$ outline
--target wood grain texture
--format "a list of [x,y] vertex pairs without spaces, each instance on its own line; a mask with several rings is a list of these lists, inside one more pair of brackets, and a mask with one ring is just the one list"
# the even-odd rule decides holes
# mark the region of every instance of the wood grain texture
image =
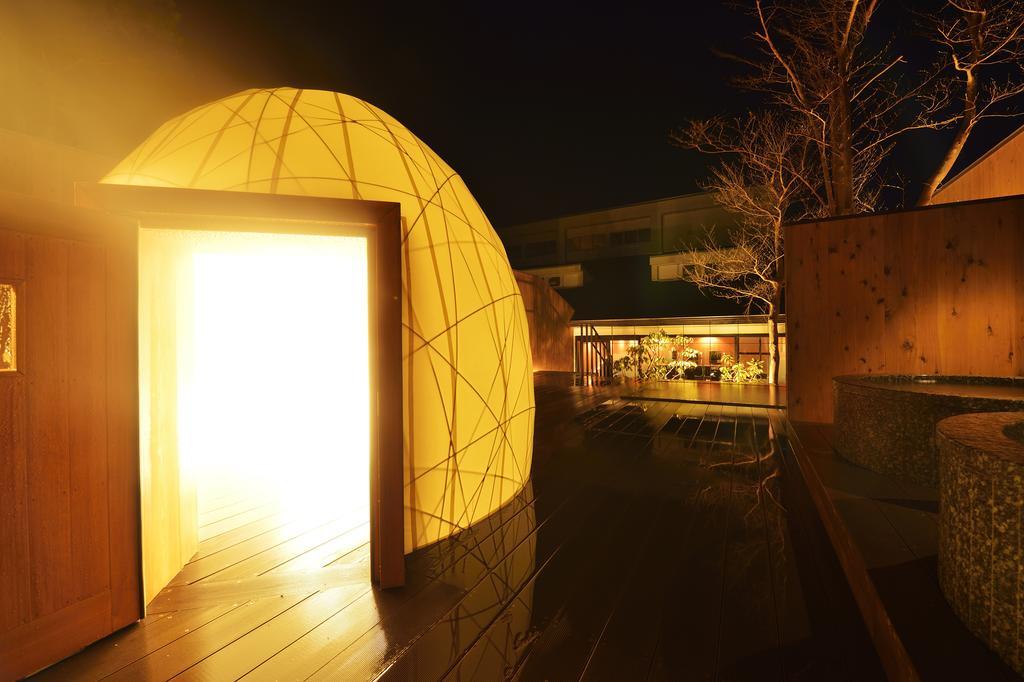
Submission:
[[4,507],[0,520],[0,678],[19,677],[72,652],[141,616],[137,577],[138,543],[133,518],[137,516],[138,481],[131,464],[137,461],[135,390],[137,386],[135,352],[135,326],[124,326],[117,312],[134,308],[134,285],[112,286],[112,272],[134,281],[136,257],[131,236],[134,226],[118,219],[49,205],[2,202],[0,206],[0,280],[14,281],[19,290],[19,371],[0,375],[0,484]]
[[[277,566],[279,545],[241,545],[269,531],[262,525],[247,524],[230,533],[238,543],[199,554],[233,553],[256,568],[228,581],[212,575],[192,584],[168,587],[158,599],[159,612],[45,671],[38,679],[169,679],[375,679],[702,679],[799,679],[874,680],[882,677],[850,597],[823,592],[815,577],[831,570],[803,564],[804,543],[788,533],[794,499],[784,487],[780,506],[752,486],[773,466],[777,411],[701,404],[612,400],[594,389],[537,386],[537,456],[532,483],[511,503],[453,537],[409,554],[406,585],[394,591],[371,588],[366,545],[337,563],[306,571],[297,561],[308,543],[292,546],[293,559]],[[846,588],[835,566],[834,584]]]
[[1014,196],[1024,194],[1024,136],[1021,128],[1015,131],[1001,143],[962,171],[942,184],[936,192],[931,201],[931,205],[967,201],[977,199]]
[[832,377],[844,374],[932,374],[1014,376],[1024,371],[1024,199],[1009,198],[794,225],[787,228],[788,391],[790,416],[795,421],[825,423],[832,422]]
[[550,371],[573,372],[573,333],[570,324],[574,311],[567,301],[542,278],[531,274],[515,271],[516,280],[522,295],[528,323],[533,364],[533,371]]
[[33,619],[58,611],[71,602],[70,593],[73,576],[71,564],[66,559],[70,546],[69,416],[68,387],[68,253],[70,241],[31,237],[28,244],[26,293],[23,303],[26,323],[22,335],[28,385],[28,450],[29,550],[32,580],[30,596]]
[[371,574],[374,582],[384,588],[401,586],[405,581],[404,512],[405,498],[403,460],[403,388],[402,335],[397,333],[402,324],[402,219],[397,205],[379,218],[372,238],[368,238],[368,255],[370,270],[370,308],[371,387],[375,389],[371,399],[373,420],[370,457],[371,477],[370,526],[372,551]]

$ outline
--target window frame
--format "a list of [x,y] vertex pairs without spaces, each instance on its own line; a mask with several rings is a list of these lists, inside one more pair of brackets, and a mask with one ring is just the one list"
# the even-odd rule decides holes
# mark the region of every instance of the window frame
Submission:
[[14,369],[0,369],[0,379],[24,376],[25,364],[25,352],[22,340],[24,335],[19,333],[19,329],[24,329],[25,290],[24,280],[12,278],[0,278],[0,286],[9,286],[13,288],[15,301],[14,320],[14,328],[12,336],[14,347]]

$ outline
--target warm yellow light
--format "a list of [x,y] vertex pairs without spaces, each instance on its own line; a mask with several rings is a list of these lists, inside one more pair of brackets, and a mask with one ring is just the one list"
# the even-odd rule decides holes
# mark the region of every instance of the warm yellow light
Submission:
[[405,550],[433,543],[487,516],[521,490],[530,475],[534,411],[533,380],[528,328],[522,297],[498,235],[458,174],[407,128],[385,112],[355,97],[322,91],[280,88],[248,90],[200,107],[167,122],[105,177],[107,183],[270,193],[398,202],[402,212],[404,394]]
[[17,303],[16,290],[12,284],[0,283],[0,372],[17,371],[17,339],[19,331],[17,327]]
[[242,485],[280,503],[287,516],[325,516],[349,507],[368,505],[369,445],[366,249],[362,238],[219,234],[198,242],[191,258],[193,315],[190,338],[192,359],[179,388],[179,433],[183,465],[193,468],[200,485],[200,500],[225,488]]

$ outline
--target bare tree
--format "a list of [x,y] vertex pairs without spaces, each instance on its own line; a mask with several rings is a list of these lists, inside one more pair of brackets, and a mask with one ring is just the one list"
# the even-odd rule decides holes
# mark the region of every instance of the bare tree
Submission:
[[679,146],[722,157],[703,186],[723,207],[738,218],[724,245],[711,230],[703,243],[688,251],[688,263],[682,270],[680,277],[717,296],[738,301],[768,316],[769,380],[777,384],[779,369],[778,322],[783,290],[784,224],[791,221],[825,214],[827,208],[818,192],[816,148],[801,120],[794,121],[781,114],[765,111],[734,120],[718,119],[690,122],[672,134],[673,141]]
[[892,54],[889,43],[871,50],[865,40],[878,6],[878,0],[754,0],[751,8],[757,27],[752,37],[755,47],[753,56],[730,56],[748,66],[750,72],[738,80],[741,87],[770,95],[773,105],[803,120],[805,133],[817,156],[818,175],[813,188],[828,215],[844,215],[877,208],[882,182],[881,166],[890,151],[904,106],[916,96],[916,89],[905,89],[898,76],[904,57]]
[[930,203],[938,186],[946,179],[976,126],[986,119],[1020,115],[1011,108],[1014,99],[1024,91],[1024,5],[1017,0],[947,0],[941,13],[923,16],[928,34],[937,45],[941,56],[937,77],[928,80],[929,86],[918,93],[923,109],[913,126],[937,129],[955,127],[955,132],[939,163],[926,180],[918,201],[919,206]]

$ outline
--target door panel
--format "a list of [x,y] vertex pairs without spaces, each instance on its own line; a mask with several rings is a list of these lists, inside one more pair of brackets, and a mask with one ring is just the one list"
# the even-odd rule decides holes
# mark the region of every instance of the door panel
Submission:
[[141,447],[141,487],[144,597],[147,605],[177,575],[198,549],[198,516],[195,477],[179,452],[179,380],[184,350],[191,346],[180,339],[188,336],[187,320],[179,315],[181,292],[189,284],[187,243],[174,232],[140,230],[139,239],[139,373]]
[[28,674],[141,617],[139,582],[135,226],[122,221],[85,212],[33,204],[18,211],[6,206],[0,218],[0,281],[15,284],[18,316],[15,329],[18,357],[16,372],[0,372],[0,559],[0,679]]

